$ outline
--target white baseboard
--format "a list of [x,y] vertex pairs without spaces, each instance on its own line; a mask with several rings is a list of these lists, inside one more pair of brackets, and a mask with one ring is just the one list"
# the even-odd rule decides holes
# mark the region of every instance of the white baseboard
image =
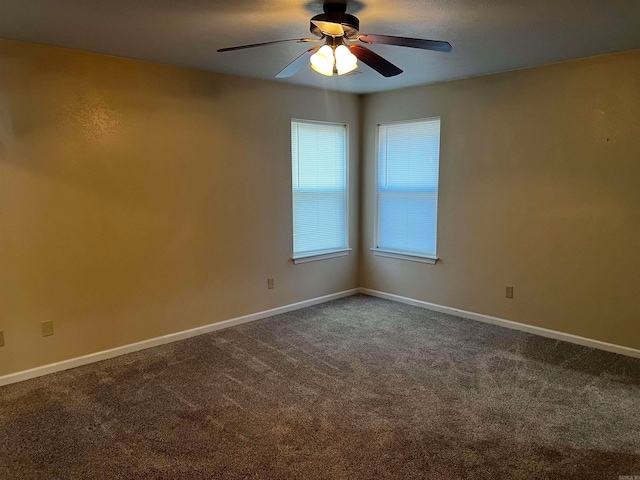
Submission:
[[3,376],[0,376],[0,386],[16,383],[53,373],[108,359],[165,344],[189,338],[222,329],[258,320],[345,297],[357,294],[360,290],[356,288],[283,306],[268,310],[211,324],[142,341],[131,344],[70,359]]
[[169,343],[189,338],[233,326],[258,320],[360,293],[403,303],[482,322],[500,326],[563,341],[640,359],[640,350],[534,326],[495,317],[431,303],[397,295],[364,288],[357,288],[283,306],[268,310],[154,338],[123,346],[27,370],[6,375],[0,377],[0,386],[11,384],[66,370]]
[[465,318],[521,331],[545,337],[615,353],[636,358],[640,358],[640,350],[613,344],[544,328],[516,322],[500,318],[435,304],[401,296],[364,288],[360,288],[359,293],[395,301]]

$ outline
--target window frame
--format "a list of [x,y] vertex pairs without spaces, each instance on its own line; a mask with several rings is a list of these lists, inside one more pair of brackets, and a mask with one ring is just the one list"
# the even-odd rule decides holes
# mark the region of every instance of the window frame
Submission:
[[[376,124],[375,147],[375,158],[374,197],[373,245],[370,249],[375,256],[404,260],[428,264],[435,264],[440,259],[437,254],[439,223],[440,171],[442,118],[438,116],[381,123]],[[380,152],[380,127],[385,126],[397,125],[417,123],[430,121],[433,120],[439,120],[438,145],[439,145],[438,166],[438,173],[436,197],[436,204],[435,251],[433,255],[427,253],[403,251],[379,247],[379,196]]]
[[[299,264],[338,257],[347,256],[352,249],[350,245],[350,188],[349,149],[350,127],[348,123],[291,118],[289,123],[290,139],[289,145],[290,153],[291,191],[292,251],[292,260],[294,264]],[[293,144],[293,138],[291,135],[291,127],[294,122],[313,125],[328,125],[344,127],[344,150],[345,154],[344,159],[345,185],[344,195],[345,199],[345,246],[328,249],[296,253],[294,240],[295,230],[294,195],[293,160],[292,148]]]

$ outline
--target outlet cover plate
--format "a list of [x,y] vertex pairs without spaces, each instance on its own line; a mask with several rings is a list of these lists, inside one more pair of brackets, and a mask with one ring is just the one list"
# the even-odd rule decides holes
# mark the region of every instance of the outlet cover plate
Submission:
[[46,321],[41,323],[42,332],[42,336],[45,337],[53,335],[54,331],[53,330],[53,322],[51,321]]

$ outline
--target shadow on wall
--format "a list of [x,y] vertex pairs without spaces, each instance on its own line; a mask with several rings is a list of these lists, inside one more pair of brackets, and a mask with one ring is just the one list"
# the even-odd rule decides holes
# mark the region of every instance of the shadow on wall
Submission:
[[10,106],[7,98],[0,91],[0,155],[0,162],[4,158],[9,158],[11,149],[13,147],[15,139]]

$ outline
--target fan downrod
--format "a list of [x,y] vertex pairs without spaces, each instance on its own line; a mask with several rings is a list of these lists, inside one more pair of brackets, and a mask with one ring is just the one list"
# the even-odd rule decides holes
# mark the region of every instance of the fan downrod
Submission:
[[325,1],[323,4],[323,9],[324,13],[346,13],[347,7],[347,2],[335,2]]

